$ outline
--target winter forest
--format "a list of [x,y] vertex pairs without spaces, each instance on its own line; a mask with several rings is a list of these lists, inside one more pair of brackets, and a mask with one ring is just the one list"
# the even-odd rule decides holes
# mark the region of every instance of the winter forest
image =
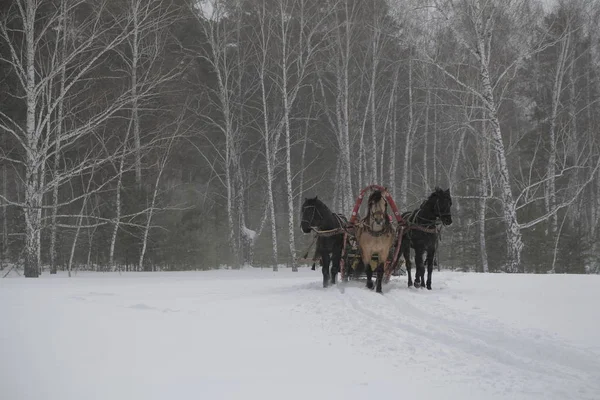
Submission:
[[386,185],[402,212],[413,210],[438,186],[452,189],[454,223],[443,230],[438,259],[442,267],[483,272],[600,273],[600,0],[226,0],[9,0],[0,3],[0,267],[14,265],[29,278],[59,270],[136,271],[205,269],[248,264],[270,268],[293,266],[312,238],[299,230],[300,206],[305,197],[319,196],[333,211],[348,215],[361,188],[373,183]]

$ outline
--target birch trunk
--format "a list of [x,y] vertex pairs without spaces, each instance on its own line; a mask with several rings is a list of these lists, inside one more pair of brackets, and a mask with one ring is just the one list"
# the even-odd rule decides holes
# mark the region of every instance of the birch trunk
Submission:
[[342,166],[343,186],[343,200],[345,209],[351,209],[354,204],[354,200],[352,182],[352,170],[349,121],[350,116],[349,103],[350,87],[349,66],[351,54],[350,47],[351,35],[350,20],[350,11],[348,2],[344,3],[346,19],[343,23],[339,22],[336,36],[338,53],[336,55],[337,74],[336,97],[336,115],[338,122],[338,140],[340,144],[340,149],[343,162]]
[[486,214],[487,192],[487,182],[483,176],[480,183],[480,194],[478,214],[479,232],[479,236],[480,258],[482,265],[482,272],[487,273],[489,272],[488,260],[486,244],[485,227],[486,229]]
[[[398,67],[394,74],[394,80],[392,85],[388,102],[385,120],[383,125],[382,146],[380,161],[380,173],[382,184],[384,181],[393,197],[393,192],[394,182],[392,179],[393,175],[392,172],[395,167],[395,148],[393,139],[395,135],[395,100],[394,102],[397,83],[398,71]],[[389,148],[387,159],[385,156],[385,149],[386,143]],[[387,172],[385,169],[386,162],[388,167]],[[387,180],[383,177],[388,173]]]
[[409,117],[408,125],[405,140],[404,148],[403,167],[400,191],[400,209],[407,209],[407,198],[409,174],[409,162],[412,145],[412,133],[414,125],[413,98],[412,85],[413,81],[412,76],[412,55],[410,55],[408,62],[408,91],[409,103],[408,107]]
[[[88,241],[88,252],[86,262],[86,266],[87,264],[88,268],[91,266],[91,262],[93,246],[93,239],[95,235],[97,229],[97,225],[89,232]],[[98,265],[96,262],[94,269],[95,272],[99,271],[98,270]]]
[[291,148],[290,107],[291,105],[288,90],[288,51],[287,42],[288,38],[287,33],[288,28],[282,2],[280,6],[280,21],[282,45],[281,72],[282,70],[282,93],[284,120],[286,167],[286,187],[287,197],[288,219],[288,232],[290,259],[293,271],[297,272],[294,226],[293,184],[292,180],[291,161]]
[[25,94],[26,100],[26,139],[27,147],[26,151],[25,182],[25,205],[24,209],[25,221],[25,252],[24,273],[25,277],[38,277],[40,273],[38,259],[38,253],[40,246],[40,238],[38,234],[41,228],[41,216],[42,196],[39,178],[39,156],[38,151],[41,133],[36,125],[37,96],[36,91],[35,52],[35,22],[37,5],[35,0],[26,0],[23,16],[23,27],[25,32],[26,58]]
[[[397,125],[397,91],[399,67],[396,70],[393,89],[390,99],[390,107],[392,107],[392,128],[390,134],[390,149],[389,172],[389,185],[391,185],[392,192],[391,193],[393,198],[397,200],[396,169],[397,139],[398,132]],[[404,205],[400,203],[400,207],[404,207]]]
[[141,162],[141,150],[140,127],[140,123],[138,110],[139,106],[138,99],[138,73],[139,51],[139,41],[140,31],[139,14],[141,5],[139,0],[131,0],[132,24],[132,44],[131,75],[132,115],[135,151],[135,174],[138,190],[141,190],[142,181]]
[[[485,62],[480,62],[483,91],[483,95],[486,101],[485,106],[491,126],[491,145],[497,157],[501,191],[504,220],[506,225],[508,262],[507,267],[507,272],[522,272],[521,267],[521,253],[523,246],[521,230],[517,217],[517,209],[511,186],[511,182],[501,128],[497,115],[497,109],[490,80],[489,71]],[[480,46],[482,47],[483,38],[480,38]]]
[[[10,260],[10,253],[8,237],[8,213],[7,211],[8,205],[6,204],[2,206],[3,223],[2,240],[2,254],[0,254],[0,258]],[[6,164],[4,161],[2,164],[2,191],[3,197],[8,199],[8,192],[7,188],[8,182],[8,177]],[[3,135],[3,144],[4,146],[6,141]]]
[[488,192],[489,166],[489,142],[487,138],[485,123],[482,123],[482,132],[483,138],[480,139],[478,144],[479,154],[479,163],[478,167],[480,179],[479,188],[478,220],[480,259],[483,273],[489,273],[488,257],[487,252],[485,230],[486,232],[486,212]]
[[122,208],[121,195],[123,174],[125,169],[125,160],[128,148],[127,144],[129,140],[131,129],[131,120],[123,142],[123,150],[119,162],[119,166],[116,189],[115,210],[116,215],[115,215],[114,219],[109,251],[109,256],[108,267],[113,269],[114,263],[114,256],[117,237],[120,224]]
[[[60,84],[60,97],[57,110],[56,133],[56,141],[53,167],[55,172],[59,171],[61,152],[60,153],[64,111],[64,103],[66,71],[66,64],[62,61],[66,59],[67,21],[66,0],[61,0],[62,27],[61,59]],[[52,199],[53,203],[51,220],[50,255],[50,274],[57,274],[56,260],[57,256],[56,251],[57,231],[56,217],[58,210],[58,195],[59,185],[58,181],[53,185],[52,194]]]
[[376,99],[375,95],[376,91],[376,78],[378,62],[377,50],[379,39],[379,29],[374,28],[374,36],[372,42],[372,61],[370,89],[370,103],[371,125],[370,167],[370,173],[366,175],[369,177],[369,182],[374,184],[379,182],[377,174],[377,146],[376,105]]
[[[576,82],[574,71],[576,63],[576,51],[573,49],[568,69],[569,83],[569,103],[568,108],[570,127],[568,146],[569,157],[573,160],[573,165],[578,165],[580,152],[579,145],[580,136],[578,131],[576,106],[577,100],[575,88]],[[585,225],[587,221],[580,221],[579,215],[584,211],[582,208],[583,195],[573,206],[569,207],[568,212],[569,218],[567,218],[569,229],[575,229],[577,224],[582,223]],[[571,176],[569,180],[569,186],[574,188],[579,186],[579,172],[575,171]]]
[[165,155],[165,158],[159,167],[159,171],[155,182],[155,186],[153,191],[151,203],[148,211],[148,215],[144,229],[142,241],[142,246],[138,263],[138,271],[146,271],[144,264],[144,260],[147,248],[147,242],[149,234],[151,222],[152,220],[155,208],[159,185],[161,176],[163,172],[167,157]]
[[[309,125],[309,118],[306,118],[305,121],[304,135],[302,143],[302,148],[300,164],[299,189],[298,194],[299,192],[297,210],[301,209],[304,196],[303,197],[304,189],[304,176],[306,161],[306,152],[308,139]],[[313,102],[311,102],[310,108],[308,114],[310,117],[312,110],[312,106]],[[298,213],[298,226],[300,223],[300,213]],[[339,164],[336,159],[336,165]]]
[[271,147],[271,131],[269,123],[269,113],[266,83],[268,67],[267,60],[270,36],[266,24],[266,10],[263,9],[261,16],[260,30],[261,50],[261,62],[259,70],[259,74],[261,93],[262,117],[262,131],[264,138],[264,145],[267,174],[266,180],[267,186],[267,198],[269,218],[271,223],[271,236],[273,260],[273,271],[278,271],[278,265],[277,230],[274,202],[273,187],[276,143],[273,150]]
[[[549,152],[547,168],[546,205],[548,213],[556,208],[556,163],[557,157],[556,136],[557,120],[564,77],[568,51],[570,35],[567,35],[566,41],[562,41],[558,60],[555,73],[552,96],[552,105],[550,119],[549,138],[548,136],[549,146]],[[553,213],[550,217],[550,231],[553,238],[557,234],[558,228],[558,217],[557,213]]]
[[213,35],[211,39],[211,43],[212,51],[215,62],[215,74],[217,78],[218,86],[218,94],[224,121],[223,131],[225,138],[225,145],[224,166],[225,178],[228,230],[228,238],[229,244],[233,252],[233,259],[237,259],[238,250],[236,245],[235,236],[234,219],[233,200],[234,194],[232,184],[232,175],[231,166],[232,162],[233,134],[233,125],[230,100],[229,95],[229,88],[225,80],[227,73],[224,74],[219,67],[221,63],[228,65],[227,60],[226,49],[223,49],[223,55],[217,54],[218,48],[225,44],[217,43]]
[[[593,83],[592,85],[593,57],[591,49],[588,55],[588,62],[586,70],[586,104],[588,104],[587,110],[588,132],[588,139],[592,144],[596,134],[592,122],[592,107],[590,105],[592,101],[592,91]],[[592,185],[591,192],[593,198],[591,202],[591,214],[592,216],[589,230],[589,234],[593,237],[600,234],[597,230],[600,225],[600,175],[599,173],[595,182],[596,193],[594,193],[594,185]]]
[[429,121],[430,99],[430,92],[427,88],[426,99],[425,121],[424,130],[424,139],[423,149],[424,147],[423,156],[423,165],[424,187],[424,195],[427,196],[430,194],[429,191],[430,189],[428,173],[428,141]]
[[[79,235],[81,230],[81,226],[89,195],[85,195],[82,200],[82,205],[79,214],[77,218],[77,226],[72,245],[69,260],[67,265],[68,275],[70,278],[73,264],[74,256],[78,240]],[[86,193],[89,193],[90,191],[91,184],[93,180],[93,170],[86,189]]]
[[[452,158],[452,162],[450,172],[450,187],[452,188],[452,192],[456,194],[456,187],[458,179],[457,179],[459,163],[460,163],[461,155],[463,153],[464,145],[466,138],[466,129],[462,129],[457,146],[453,153]],[[457,198],[454,202],[454,208],[457,214],[461,213],[460,212],[460,208],[461,204],[460,199]]]
[[432,142],[433,147],[432,150],[432,177],[434,185],[438,185],[437,168],[437,144],[438,140],[437,127],[437,114],[436,97],[434,94],[433,111],[433,122],[432,137],[433,135]]

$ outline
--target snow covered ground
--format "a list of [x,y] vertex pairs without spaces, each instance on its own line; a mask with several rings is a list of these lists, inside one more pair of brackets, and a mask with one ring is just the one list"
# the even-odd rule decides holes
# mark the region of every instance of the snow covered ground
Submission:
[[406,277],[396,278],[384,288],[383,296],[363,288],[361,283],[349,283],[343,292],[337,287],[322,289],[320,272],[303,269],[299,272],[249,269],[201,272],[157,273],[80,273],[74,277],[44,275],[38,279],[10,278],[0,280],[0,400],[140,399],[282,399],[403,399],[600,399],[600,276],[474,274],[445,272],[434,273],[432,291],[405,288]]

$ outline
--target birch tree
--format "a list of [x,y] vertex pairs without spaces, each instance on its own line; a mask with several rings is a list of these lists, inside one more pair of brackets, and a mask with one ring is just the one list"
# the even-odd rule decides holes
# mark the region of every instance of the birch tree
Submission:
[[[507,153],[498,113],[499,104],[494,90],[504,74],[494,78],[493,74],[492,56],[496,43],[492,40],[501,9],[493,2],[483,2],[479,0],[466,1],[463,7],[457,7],[450,1],[435,1],[438,13],[449,21],[448,25],[461,45],[472,56],[479,71],[479,85],[480,89],[463,80],[460,76],[449,71],[438,63],[433,63],[444,74],[465,90],[469,91],[481,101],[490,124],[491,133],[490,138],[492,149],[495,155],[498,166],[503,210],[503,216],[506,228],[507,246],[507,271],[512,272],[520,271],[521,265],[521,252],[523,245],[521,229],[517,217],[517,205],[513,192],[512,181],[507,158]],[[522,2],[517,0],[504,3],[505,10],[511,10],[511,15],[517,15],[524,6]],[[523,51],[510,66],[511,71],[525,54]]]
[[[262,99],[263,123],[262,131],[265,136],[265,145],[270,145],[266,156],[271,158],[271,166],[268,165],[268,175],[272,175],[274,162],[277,158],[280,136],[283,135],[283,149],[285,153],[284,163],[286,188],[289,249],[292,268],[296,271],[295,256],[295,228],[294,187],[291,156],[293,127],[292,126],[293,111],[299,94],[310,72],[309,68],[326,35],[322,31],[326,29],[325,22],[329,16],[329,11],[320,9],[317,5],[306,0],[278,0],[275,4],[276,10],[269,13],[266,2],[262,2],[259,11],[261,25],[259,34],[261,59],[259,64]],[[272,82],[278,93],[281,115],[269,115],[266,92],[266,78]],[[275,47],[277,56],[269,60],[274,69],[267,74],[268,49]],[[272,129],[275,140],[270,144],[268,139]]]
[[[39,261],[42,200],[49,187],[44,182],[43,174],[46,163],[65,144],[71,145],[91,133],[103,122],[110,118],[128,102],[126,96],[116,97],[98,109],[98,104],[94,104],[95,111],[82,122],[75,125],[67,131],[63,130],[60,138],[44,139],[45,129],[62,102],[69,96],[74,96],[79,88],[106,54],[127,38],[128,32],[114,32],[112,21],[106,21],[103,5],[98,3],[95,11],[71,28],[79,35],[76,43],[66,57],[48,68],[45,63],[44,55],[53,48],[51,32],[53,27],[60,26],[61,17],[82,6],[83,1],[69,2],[67,9],[42,9],[40,0],[17,0],[0,23],[0,38],[9,49],[10,57],[2,60],[12,66],[12,72],[19,83],[26,114],[23,122],[4,112],[0,112],[0,124],[19,144],[24,154],[23,166],[25,187],[24,200],[12,204],[23,209],[25,220],[25,277],[36,277],[40,274]],[[92,163],[87,160],[85,164],[77,164],[55,176],[51,181],[52,185],[66,181],[72,177],[91,168]],[[64,65],[70,72],[58,96],[49,97],[47,88],[51,81],[62,73]],[[44,100],[49,103],[44,107]]]
[[353,173],[352,166],[350,125],[351,113],[350,105],[351,87],[351,64],[353,56],[351,44],[356,33],[356,22],[361,9],[358,1],[350,1],[333,2],[333,6],[335,21],[333,25],[332,38],[335,51],[333,57],[335,68],[335,84],[334,88],[335,98],[335,130],[340,151],[341,165],[340,171],[341,178],[343,209],[350,210],[354,203],[355,192],[352,182]]
[[239,251],[236,240],[235,216],[235,173],[234,169],[236,157],[240,157],[238,145],[240,133],[238,129],[235,111],[236,96],[239,92],[238,88],[243,83],[238,80],[240,75],[236,74],[237,69],[242,67],[238,64],[239,58],[235,55],[240,44],[228,18],[226,1],[214,0],[206,4],[200,3],[195,6],[195,15],[199,18],[199,22],[203,28],[208,47],[207,51],[199,56],[211,66],[216,78],[216,84],[213,90],[216,98],[215,107],[222,114],[218,120],[214,119],[210,115],[205,115],[211,125],[221,133],[224,140],[224,149],[219,154],[223,167],[224,177],[222,181],[226,191],[226,204],[228,227],[228,242],[232,250],[234,261],[239,259]]

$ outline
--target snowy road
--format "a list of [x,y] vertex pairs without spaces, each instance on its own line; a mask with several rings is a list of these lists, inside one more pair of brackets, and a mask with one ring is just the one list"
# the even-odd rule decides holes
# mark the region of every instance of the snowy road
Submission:
[[364,399],[368,397],[388,399],[600,399],[600,276],[583,276],[434,273],[432,291],[405,288],[406,277],[394,278],[381,296],[351,282],[342,293],[339,287],[320,288],[320,272],[303,269],[298,273],[248,269],[240,271],[217,271],[186,273],[79,274],[74,278],[42,276],[38,281],[12,277],[0,281],[0,400],[139,399]]

